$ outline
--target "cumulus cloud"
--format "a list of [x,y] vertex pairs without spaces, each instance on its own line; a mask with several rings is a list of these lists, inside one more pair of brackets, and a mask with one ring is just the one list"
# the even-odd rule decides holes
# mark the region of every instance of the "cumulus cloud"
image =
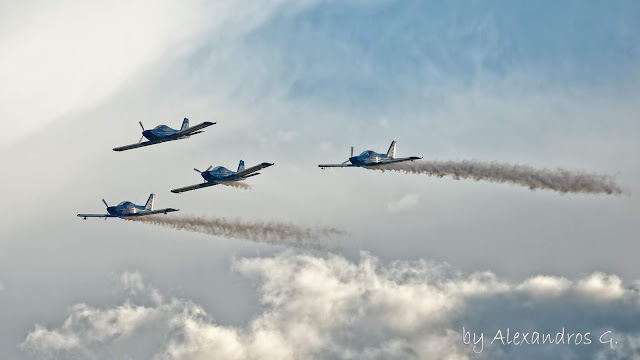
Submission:
[[526,280],[516,288],[536,295],[557,295],[567,290],[572,284],[568,279],[561,277],[539,275],[530,278]]
[[[597,273],[576,281],[550,276],[535,276],[518,284],[502,280],[488,271],[463,276],[444,265],[424,260],[383,265],[376,257],[363,253],[356,263],[335,254],[324,257],[285,253],[274,257],[244,258],[235,261],[233,268],[258,284],[263,311],[244,327],[223,326],[212,319],[201,306],[189,300],[165,296],[144,305],[136,302],[129,297],[119,306],[99,308],[80,303],[70,308],[68,317],[60,327],[49,329],[37,324],[29,333],[21,346],[40,355],[105,358],[130,356],[161,359],[262,359],[314,359],[329,358],[352,359],[415,359],[528,358],[535,359],[552,355],[556,358],[629,358],[640,355],[640,309],[637,292],[623,287],[617,277]],[[575,334],[588,332],[592,343],[588,345],[553,344],[516,346],[490,343],[498,329],[506,333],[508,327],[511,332],[539,332]],[[153,297],[156,289],[145,283],[139,273],[127,273],[122,276],[122,285],[132,293]],[[463,325],[466,330],[485,334],[482,353],[474,354],[471,346],[463,344]],[[615,341],[601,343],[598,336],[605,333]],[[617,296],[605,296],[615,288]]]
[[419,194],[412,193],[414,194],[407,194],[403,196],[398,200],[392,201],[387,204],[387,210],[392,213],[400,212],[408,210],[415,208],[418,204],[419,200]]

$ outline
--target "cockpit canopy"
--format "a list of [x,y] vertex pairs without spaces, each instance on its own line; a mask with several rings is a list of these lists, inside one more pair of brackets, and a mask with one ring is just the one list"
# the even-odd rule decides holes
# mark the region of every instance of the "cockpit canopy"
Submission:
[[360,155],[361,156],[368,156],[366,157],[374,156],[375,154],[375,152],[370,150],[365,150],[367,151],[363,151]]
[[119,207],[131,207],[135,205],[129,201],[123,201],[118,204]]
[[171,130],[167,125],[159,125],[155,127],[154,130],[162,130],[164,131]]

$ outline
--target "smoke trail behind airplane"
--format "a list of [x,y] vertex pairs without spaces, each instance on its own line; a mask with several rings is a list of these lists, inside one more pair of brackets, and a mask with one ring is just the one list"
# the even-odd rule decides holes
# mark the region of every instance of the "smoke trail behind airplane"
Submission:
[[251,189],[251,186],[249,184],[241,182],[222,182],[221,185],[228,186],[241,189],[247,190]]
[[308,249],[331,250],[336,249],[331,240],[346,233],[342,230],[332,227],[303,227],[288,223],[271,221],[259,222],[249,222],[236,219],[216,218],[206,218],[186,216],[152,216],[130,218],[126,219],[170,228],[213,235],[228,238],[243,239],[263,243]]
[[562,169],[539,169],[526,165],[518,165],[470,160],[461,161],[419,161],[408,163],[398,163],[375,167],[370,169],[385,171],[387,170],[441,177],[450,176],[457,180],[461,178],[501,183],[510,183],[528,187],[532,190],[539,189],[545,189],[557,191],[563,193],[593,193],[620,194],[624,191],[615,181],[613,177],[609,175],[566,170]]

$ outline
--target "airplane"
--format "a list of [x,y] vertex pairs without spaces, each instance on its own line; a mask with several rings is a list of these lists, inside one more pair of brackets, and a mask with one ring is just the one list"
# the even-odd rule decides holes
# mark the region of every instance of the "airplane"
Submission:
[[199,172],[205,181],[204,183],[188,186],[171,190],[172,193],[179,193],[211,186],[227,182],[233,182],[245,180],[246,178],[258,175],[261,173],[255,172],[275,164],[264,162],[258,165],[245,169],[245,165],[243,160],[240,160],[238,168],[236,172],[234,172],[224,167],[220,166],[213,168],[213,166],[209,166],[205,171],[201,171],[195,168],[193,169],[197,172]]
[[[351,146],[351,155],[349,159],[340,164],[323,164],[317,165],[322,169],[330,167],[372,167],[394,163],[417,160],[423,158],[415,156],[400,158],[395,158],[396,148],[396,141],[392,141],[392,142],[387,153],[385,154],[378,153],[371,150],[363,151],[359,156],[354,156],[353,152],[354,148]],[[350,164],[346,163],[350,162]]]
[[82,217],[85,221],[89,217],[107,218],[111,218],[115,217],[122,218],[137,217],[158,214],[166,214],[170,212],[180,211],[178,209],[168,208],[154,210],[155,194],[152,193],[149,197],[145,205],[143,206],[136,205],[128,201],[124,201],[115,206],[109,206],[103,198],[102,201],[107,208],[108,214],[77,214],[78,217]]
[[[165,125],[159,125],[150,130],[146,130],[140,120],[139,123],[142,129],[142,136],[138,143],[114,148],[113,151],[123,151],[155,144],[170,141],[189,138],[192,135],[198,134],[204,132],[200,129],[216,124],[215,122],[205,122],[189,128],[189,119],[185,117],[180,130],[173,129]],[[147,138],[149,141],[142,142],[142,138]]]

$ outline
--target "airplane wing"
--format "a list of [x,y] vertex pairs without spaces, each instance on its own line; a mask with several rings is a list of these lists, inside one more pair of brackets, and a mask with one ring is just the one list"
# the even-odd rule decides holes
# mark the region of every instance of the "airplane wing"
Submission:
[[116,217],[118,216],[107,214],[77,214],[77,217],[81,217],[85,219],[90,217],[95,218],[109,218]]
[[158,214],[166,214],[170,212],[174,212],[179,211],[179,209],[167,208],[163,209],[160,209],[148,211],[144,211],[134,214],[123,217],[131,217],[142,216]]
[[265,162],[260,164],[246,169],[236,173],[224,179],[227,180],[234,180],[244,178],[251,176],[250,174],[254,173],[264,168],[274,165],[273,163],[269,163]]
[[185,136],[197,134],[203,131],[198,131],[206,127],[216,124],[215,122],[205,122],[176,133],[172,135],[162,139],[151,141],[146,141],[134,144],[127,145],[119,147],[113,148],[114,151],[123,151],[146,146],[168,141],[177,140]]
[[192,135],[197,133],[201,133],[203,131],[198,131],[209,126],[216,124],[215,122],[204,122],[202,123],[194,126],[182,131],[180,131],[168,137],[167,138],[167,139],[172,140],[185,136]]
[[219,182],[215,182],[211,181],[213,182],[207,182],[189,186],[184,187],[170,190],[173,193],[180,193],[188,191],[194,190],[211,186],[219,184],[217,183]]
[[320,164],[319,167],[325,169],[323,168],[332,167],[357,167],[361,165],[347,164]]
[[413,156],[411,157],[400,158],[396,158],[386,161],[384,161],[378,164],[377,164],[373,166],[378,166],[388,164],[401,162],[412,161],[422,159],[422,157],[417,157]]
[[169,140],[161,139],[163,140],[147,141],[123,146],[119,147],[113,148],[114,151],[123,151],[136,148],[142,147],[159,143]]

